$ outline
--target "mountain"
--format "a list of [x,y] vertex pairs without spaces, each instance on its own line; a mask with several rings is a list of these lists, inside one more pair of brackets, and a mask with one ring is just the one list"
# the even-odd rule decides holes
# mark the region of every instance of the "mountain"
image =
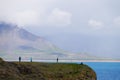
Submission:
[[[30,54],[26,56],[30,56],[32,57],[33,55],[34,53],[34,55],[37,54],[37,55],[41,53],[42,54],[43,52],[45,56],[45,53],[50,54],[54,54],[60,52],[60,49],[56,47],[56,46],[52,44],[48,41],[41,37],[35,35],[29,32],[24,29],[17,27],[16,25],[4,23],[2,23],[4,22],[0,23],[0,55],[2,56],[6,56],[7,59],[8,55],[7,57],[8,54],[10,58],[10,56],[12,57],[16,55],[17,56],[22,56],[22,53],[24,56],[26,52],[27,55],[28,53]],[[31,53],[32,55],[30,55]]]
[[33,34],[23,29],[19,28],[16,26],[14,26],[10,24],[1,23],[0,26],[0,36],[2,44],[1,42],[0,45],[0,46],[5,49],[9,50],[13,49],[18,50],[24,50],[22,49],[27,50],[31,49],[34,50],[51,50],[51,51],[55,49],[55,46],[50,43],[44,39]]
[[56,60],[57,57],[59,57],[59,59],[69,60],[76,59],[97,59],[97,57],[92,56],[88,54],[82,53],[73,53],[66,51],[63,50],[57,47],[42,37],[37,36],[33,34],[22,28],[17,27],[17,25],[9,24],[2,22],[0,24],[0,56],[6,60],[17,60],[20,55],[22,58],[22,60],[29,60],[30,56],[31,57],[35,60],[42,60],[46,59],[51,60]]

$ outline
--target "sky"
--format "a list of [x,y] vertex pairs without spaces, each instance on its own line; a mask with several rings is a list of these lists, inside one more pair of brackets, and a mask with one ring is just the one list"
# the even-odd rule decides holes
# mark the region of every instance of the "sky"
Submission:
[[0,21],[15,24],[19,26],[17,27],[23,28],[36,35],[44,37],[46,39],[60,48],[69,51],[77,53],[83,52],[81,53],[88,53],[97,56],[105,57],[120,58],[120,31],[120,8],[119,10],[120,4],[120,0],[0,0]]

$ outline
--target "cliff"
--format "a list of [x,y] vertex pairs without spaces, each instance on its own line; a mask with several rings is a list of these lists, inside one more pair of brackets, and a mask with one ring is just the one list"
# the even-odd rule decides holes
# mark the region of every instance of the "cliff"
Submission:
[[86,65],[82,64],[65,63],[50,63],[34,62],[6,62],[1,59],[0,60],[0,80],[98,80],[96,79],[96,75],[95,73],[91,68]]

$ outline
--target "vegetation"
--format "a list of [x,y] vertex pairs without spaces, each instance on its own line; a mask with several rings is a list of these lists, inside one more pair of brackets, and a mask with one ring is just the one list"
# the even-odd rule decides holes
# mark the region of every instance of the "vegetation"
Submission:
[[65,63],[49,63],[33,62],[6,62],[1,59],[0,60],[0,80],[96,80],[96,75],[94,71],[89,67],[87,65],[81,64]]

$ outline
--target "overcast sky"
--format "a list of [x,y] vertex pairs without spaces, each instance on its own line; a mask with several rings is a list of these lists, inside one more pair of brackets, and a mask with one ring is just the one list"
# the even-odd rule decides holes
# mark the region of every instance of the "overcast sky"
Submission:
[[27,29],[28,31],[33,33],[37,35],[45,37],[46,39],[50,41],[54,44],[63,49],[66,50],[74,52],[85,52],[98,56],[103,56],[108,57],[119,58],[120,56],[120,5],[120,0],[0,0],[0,21],[2,21],[15,24],[22,28]]

